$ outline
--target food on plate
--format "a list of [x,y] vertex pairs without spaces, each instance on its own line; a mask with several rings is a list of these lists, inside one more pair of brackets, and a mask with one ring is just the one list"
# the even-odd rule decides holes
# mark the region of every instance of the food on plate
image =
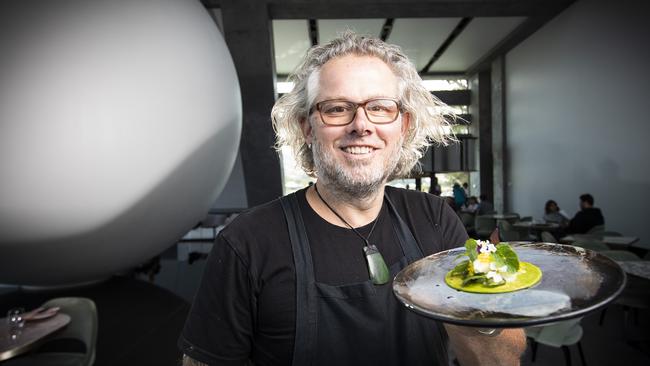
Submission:
[[518,256],[511,246],[506,243],[494,243],[488,240],[482,240],[468,239],[465,244],[465,252],[458,257],[468,257],[445,275],[445,282],[451,287],[461,291],[481,293],[497,293],[514,291],[533,286],[541,280],[542,272],[537,266],[526,262],[520,262]]

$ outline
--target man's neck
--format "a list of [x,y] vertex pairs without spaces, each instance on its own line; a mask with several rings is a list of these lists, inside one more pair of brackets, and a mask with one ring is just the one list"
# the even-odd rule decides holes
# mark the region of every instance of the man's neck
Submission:
[[379,214],[383,203],[384,189],[385,185],[382,185],[370,194],[364,197],[352,197],[344,192],[337,191],[320,180],[316,185],[322,199],[318,196],[315,186],[310,187],[306,193],[308,203],[317,214],[327,221],[337,226],[348,227],[345,222],[342,222],[332,210],[332,209],[353,227],[358,227],[366,225],[375,220]]

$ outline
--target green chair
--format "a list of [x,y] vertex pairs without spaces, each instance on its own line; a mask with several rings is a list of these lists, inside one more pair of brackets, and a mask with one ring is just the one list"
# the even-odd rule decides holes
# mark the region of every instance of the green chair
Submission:
[[605,231],[605,226],[603,225],[596,225],[587,231],[587,234],[600,234]]
[[549,243],[558,243],[558,241],[553,234],[547,231],[542,231],[540,235],[541,239],[542,242]]
[[475,222],[474,228],[475,227],[477,237],[481,239],[485,239],[489,238],[489,237],[496,227],[496,220],[492,217],[480,215],[476,215]]
[[636,261],[641,260],[641,258],[635,254],[629,251],[623,250],[607,250],[599,252],[602,254],[613,260],[620,261]]
[[524,328],[526,335],[532,342],[531,346],[532,350],[532,362],[534,362],[536,357],[537,345],[542,344],[548,346],[562,349],[564,354],[565,362],[567,366],[571,366],[571,358],[569,346],[573,345],[577,345],[582,364],[586,366],[586,362],[580,341],[583,334],[583,330],[580,324],[582,318],[578,318],[549,324],[541,326],[537,326]]
[[[98,324],[96,307],[93,301],[87,298],[69,297],[51,299],[41,306],[46,307],[60,307],[60,313],[69,315],[71,319],[69,324],[61,330],[54,333],[48,337],[46,342],[37,351],[4,361],[1,366],[28,366],[32,365],[55,366],[87,366],[94,365]],[[57,351],[55,345],[57,340],[74,340],[82,343],[84,347],[84,352]]]
[[522,240],[520,233],[514,229],[512,225],[508,221],[502,220],[498,220],[497,225],[499,229],[499,236],[501,241],[507,242],[518,241]]
[[459,216],[465,228],[469,231],[473,229],[474,229],[475,221],[475,214],[467,212],[461,212],[460,211]]

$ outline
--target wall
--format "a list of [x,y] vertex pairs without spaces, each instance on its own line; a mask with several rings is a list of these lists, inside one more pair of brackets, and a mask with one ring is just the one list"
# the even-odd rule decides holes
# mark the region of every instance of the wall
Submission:
[[594,195],[596,203],[604,212],[607,229],[641,237],[641,241],[650,244],[650,235],[647,230],[648,194],[650,190],[650,140],[650,119],[648,115],[650,79],[648,69],[650,65],[650,25],[647,8],[643,1],[625,1],[579,0],[508,54],[506,60],[506,103],[507,135],[510,170],[507,183],[511,210],[540,219],[546,199],[555,199],[566,212],[572,215],[578,210],[578,196],[586,191]]

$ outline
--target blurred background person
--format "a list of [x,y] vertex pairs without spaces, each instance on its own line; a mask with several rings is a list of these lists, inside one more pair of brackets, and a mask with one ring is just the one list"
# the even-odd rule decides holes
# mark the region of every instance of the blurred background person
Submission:
[[494,213],[494,207],[493,203],[489,200],[486,194],[481,194],[480,197],[479,207],[478,210],[478,214],[481,215],[492,213]]
[[458,208],[462,207],[465,203],[467,198],[465,191],[460,185],[460,184],[456,182],[453,186],[453,195],[456,207]]
[[594,207],[594,200],[593,196],[587,193],[580,196],[580,206],[581,210],[570,220],[568,231],[571,233],[586,233],[596,226],[604,226],[605,222],[601,210],[598,208]]
[[556,223],[563,227],[568,226],[570,219],[566,213],[562,211],[554,200],[548,200],[545,205],[545,211],[543,219],[546,223]]
[[477,212],[479,208],[479,203],[477,197],[473,196],[470,196],[466,202],[461,208],[461,211],[464,212],[473,214]]

